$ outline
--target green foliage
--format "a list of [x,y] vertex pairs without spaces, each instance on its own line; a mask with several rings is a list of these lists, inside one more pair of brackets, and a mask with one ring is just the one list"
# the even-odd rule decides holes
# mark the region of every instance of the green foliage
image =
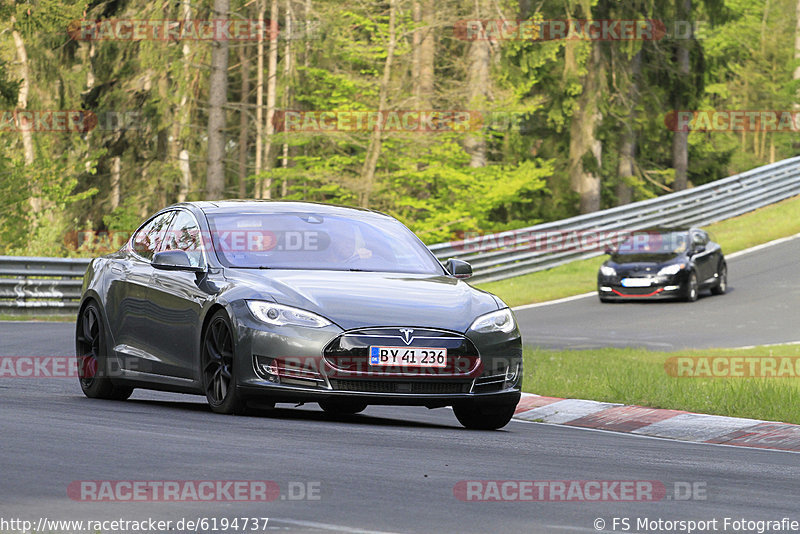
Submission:
[[[434,109],[479,111],[513,118],[509,124],[492,124],[472,132],[383,132],[369,207],[398,216],[428,243],[456,238],[465,232],[493,232],[576,215],[577,196],[568,177],[572,128],[591,69],[597,68],[599,116],[594,134],[603,147],[600,165],[589,152],[582,158],[584,169],[600,175],[602,207],[616,206],[619,183],[629,186],[634,201],[664,194],[673,186],[672,137],[663,117],[681,100],[694,109],[792,109],[798,98],[798,83],[793,81],[794,0],[705,0],[693,2],[690,19],[699,23],[695,38],[685,42],[670,34],[657,41],[569,41],[503,40],[490,42],[490,76],[480,97],[469,87],[472,43],[457,37],[452,28],[454,21],[479,18],[553,20],[574,19],[679,20],[675,2],[601,0],[522,2],[507,0],[492,4],[437,0],[432,29],[413,19],[411,0],[397,0],[397,37],[388,89],[387,110],[413,110],[417,105],[414,30],[432,31],[435,43],[434,94],[424,95]],[[188,151],[191,176],[187,199],[203,199],[204,185],[210,42],[149,40],[85,42],[72,40],[66,29],[72,20],[118,19],[155,20],[183,18],[184,3],[149,0],[101,1],[17,0],[0,2],[0,109],[14,109],[21,73],[11,30],[18,31],[26,45],[31,80],[28,109],[88,109],[102,118],[96,129],[83,134],[34,133],[35,162],[25,166],[20,132],[0,131],[0,245],[4,252],[65,254],[64,234],[77,230],[130,231],[148,214],[177,200],[181,189],[180,151]],[[227,113],[226,196],[238,196],[241,180],[247,197],[254,194],[256,181],[272,180],[272,197],[356,205],[364,195],[363,170],[370,139],[370,131],[278,132],[260,176],[255,176],[255,42],[232,42]],[[377,110],[389,38],[389,2],[343,4],[337,0],[312,0],[308,21],[317,23],[309,40],[289,41],[293,62],[287,77],[285,40],[278,41],[278,109],[301,110]],[[689,181],[696,186],[797,152],[795,133],[692,132],[689,137]],[[634,177],[619,177],[619,153],[625,132],[632,132],[637,142]],[[473,169],[466,137],[484,141],[487,166]],[[230,18],[256,19],[255,2],[234,0]],[[690,50],[691,75],[686,79],[678,74],[675,51],[682,44]],[[248,118],[243,170],[238,170],[239,131],[242,113]],[[241,95],[240,49],[249,62],[249,93]],[[191,18],[210,18],[209,2],[189,4]],[[305,19],[305,2],[292,1],[294,19]],[[116,162],[120,165],[118,192],[111,186]],[[130,121],[122,127],[108,127],[107,117]],[[594,47],[600,52],[599,68],[589,58]],[[633,57],[641,57],[641,73],[633,72]],[[283,144],[287,144],[288,166],[282,167]],[[30,209],[38,200],[40,212]]]

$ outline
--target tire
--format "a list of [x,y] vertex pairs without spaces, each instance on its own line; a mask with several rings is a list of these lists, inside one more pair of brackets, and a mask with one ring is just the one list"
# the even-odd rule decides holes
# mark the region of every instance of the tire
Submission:
[[361,412],[366,409],[367,405],[366,403],[358,401],[336,400],[324,400],[318,402],[321,409],[327,413],[334,415],[354,415]]
[[711,293],[714,295],[721,295],[727,292],[727,266],[723,261],[718,268],[718,282],[715,286],[711,288]]
[[686,286],[684,290],[684,300],[688,302],[695,302],[698,298],[699,291],[696,273],[691,272],[687,281]]
[[91,300],[82,310],[76,323],[76,356],[78,364],[79,383],[83,392],[87,397],[112,400],[124,400],[130,397],[134,388],[113,384],[109,376],[105,327],[99,306]]
[[223,414],[245,414],[247,410],[246,402],[240,396],[236,386],[235,365],[235,342],[230,321],[227,314],[224,310],[220,310],[212,316],[204,333],[203,337],[201,361],[201,370],[203,389],[212,412]]
[[507,425],[513,417],[516,405],[505,405],[483,406],[477,403],[457,405],[453,406],[454,413],[459,422],[466,428],[472,430],[497,430]]

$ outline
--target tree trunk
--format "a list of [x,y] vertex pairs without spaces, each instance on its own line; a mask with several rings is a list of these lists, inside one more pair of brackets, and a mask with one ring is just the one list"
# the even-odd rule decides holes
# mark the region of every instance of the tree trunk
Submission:
[[[267,171],[273,168],[271,155],[274,130],[274,126],[273,121],[275,113],[277,81],[278,33],[277,31],[279,14],[279,9],[278,0],[271,0],[270,21],[270,34],[267,81],[267,110],[265,122],[266,138],[264,153],[265,162],[263,168]],[[269,200],[272,196],[272,178],[266,178],[263,185],[261,198]]]
[[[478,39],[470,42],[467,60],[469,70],[467,74],[468,97],[469,101],[467,108],[471,111],[485,111],[490,97],[490,83],[489,72],[491,51],[489,41],[484,39]],[[476,168],[487,166],[486,140],[482,131],[466,135],[464,143],[464,149],[470,156],[470,167]],[[483,2],[476,3],[476,19],[481,19],[489,9],[484,9]]]
[[415,0],[413,8],[414,21],[417,26],[413,34],[413,54],[412,77],[414,84],[414,96],[418,109],[423,110],[433,109],[435,44],[434,29],[434,12],[433,0]]
[[[225,135],[224,130],[226,123],[225,107],[227,94],[228,44],[227,40],[212,41],[211,68],[209,79],[208,153],[208,162],[206,192],[209,200],[218,199],[223,196],[225,187],[225,170],[224,166],[225,148]],[[229,0],[214,0],[212,19],[227,19],[229,15]]]
[[238,168],[239,190],[239,198],[246,198],[246,192],[247,162],[248,148],[249,125],[248,118],[248,108],[250,88],[250,82],[249,73],[250,67],[248,54],[249,47],[242,45],[239,49],[239,55],[241,71],[240,123],[238,145]]
[[[20,83],[18,91],[17,106],[18,111],[27,109],[29,91],[30,89],[30,67],[26,47],[23,39],[18,30],[12,29],[12,35],[20,67]],[[23,149],[23,154],[25,165],[28,166],[32,165],[34,160],[34,147],[32,133],[30,129],[26,128],[20,128],[20,132]],[[32,181],[29,185],[30,189],[30,197],[29,202],[33,216],[33,224],[36,225],[36,215],[41,211],[42,203],[38,184]],[[16,22],[15,17],[12,16],[10,20],[12,28]]]
[[[677,191],[686,189],[688,184],[688,130],[680,130],[673,133],[673,166],[675,174],[673,189]],[[687,99],[688,89],[688,79],[690,72],[690,60],[688,39],[677,39],[677,64],[679,79],[675,95],[675,108],[678,112],[688,105]],[[690,21],[691,9],[691,0],[676,0],[676,11],[678,15],[678,20]]]
[[120,201],[120,186],[121,164],[121,158],[117,155],[112,158],[111,176],[110,185],[110,204],[111,212],[118,208]]
[[616,189],[617,205],[622,205],[630,203],[632,199],[632,189],[627,180],[635,174],[635,162],[637,143],[635,128],[637,113],[641,67],[641,49],[631,59],[630,71],[631,79],[627,104],[629,108],[628,117],[623,126],[622,138],[619,155],[618,178]]
[[188,150],[184,148],[179,152],[179,169],[181,173],[181,185],[178,198],[178,202],[184,202],[186,199],[187,193],[190,189],[190,185],[192,180],[191,175],[191,169],[189,159],[189,154]]
[[[289,108],[291,100],[291,90],[292,86],[291,81],[294,62],[292,43],[292,31],[293,13],[291,0],[286,0],[285,5],[285,22],[284,26],[286,34],[284,53],[284,82],[283,105],[284,111]],[[288,142],[288,134],[284,132],[285,139],[282,148],[282,168],[289,168],[289,155],[290,150]],[[284,177],[281,186],[281,197],[286,197],[288,193],[290,185],[288,178]]]
[[[257,71],[256,94],[256,143],[255,166],[254,170],[256,178],[254,196],[256,198],[262,198],[262,194],[263,186],[261,174],[263,155],[263,100],[264,78],[263,74],[264,68],[264,50],[263,31],[259,36],[257,44]],[[263,21],[265,16],[265,10],[263,0],[258,0],[258,20]]]
[[[381,125],[376,123],[371,135],[361,173],[361,180],[363,187],[360,205],[368,208],[374,184],[375,171],[381,148]],[[389,27],[389,41],[387,45],[387,55],[385,60],[382,78],[380,83],[378,112],[382,113],[387,109],[388,94],[392,64],[397,40],[396,29],[396,22],[397,0],[390,0]]]
[[[185,86],[180,97],[180,103],[175,114],[178,119],[174,121],[171,145],[171,158],[177,161],[182,174],[177,197],[178,202],[183,202],[187,199],[191,186],[191,176],[188,158],[188,152],[185,147],[185,134],[191,114],[191,103],[188,96],[191,92],[191,74],[189,69],[191,50],[188,40],[184,40],[182,47],[183,73],[183,82]],[[183,2],[182,7],[182,20],[187,21],[192,19],[191,2]],[[186,155],[184,163],[184,152]],[[176,84],[179,88],[181,84]]]
[[[600,48],[597,42],[590,42],[591,51],[588,60],[587,71],[583,79],[583,91],[571,120],[570,131],[569,162],[569,176],[571,189],[579,194],[579,209],[582,214],[600,210],[600,171],[602,160],[602,143],[596,137],[596,128],[602,117],[597,104],[600,90],[600,81],[603,77]],[[590,168],[586,168],[586,162],[591,162]]]

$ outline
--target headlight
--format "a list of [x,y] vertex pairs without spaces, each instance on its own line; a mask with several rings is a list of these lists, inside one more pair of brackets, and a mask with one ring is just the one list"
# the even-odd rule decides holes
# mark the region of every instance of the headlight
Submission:
[[682,269],[686,266],[682,263],[669,265],[659,270],[657,274],[659,276],[670,275],[674,275],[678,273]]
[[600,273],[605,276],[615,276],[616,272],[614,268],[606,265],[602,265],[600,268]]
[[278,326],[283,326],[290,325],[314,328],[321,328],[333,324],[323,317],[308,311],[296,308],[264,301],[253,301],[247,300],[247,305],[254,316],[259,320],[265,323]]
[[516,326],[512,311],[508,308],[480,316],[471,324],[470,330],[481,333],[501,332],[508,333],[514,330]]

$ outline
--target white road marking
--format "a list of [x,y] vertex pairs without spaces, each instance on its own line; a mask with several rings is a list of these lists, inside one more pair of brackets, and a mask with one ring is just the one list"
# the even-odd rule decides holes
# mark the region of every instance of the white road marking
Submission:
[[576,295],[559,299],[537,303],[530,304],[518,306],[512,308],[513,311],[517,311],[551,305],[563,303],[585,298],[598,295],[596,291],[592,291],[592,292]]
[[724,255],[727,258],[734,258],[743,255],[751,253],[757,251],[776,245],[791,241],[795,239],[800,238],[800,233],[790,236],[781,238],[746,249],[742,250],[729,254]]

